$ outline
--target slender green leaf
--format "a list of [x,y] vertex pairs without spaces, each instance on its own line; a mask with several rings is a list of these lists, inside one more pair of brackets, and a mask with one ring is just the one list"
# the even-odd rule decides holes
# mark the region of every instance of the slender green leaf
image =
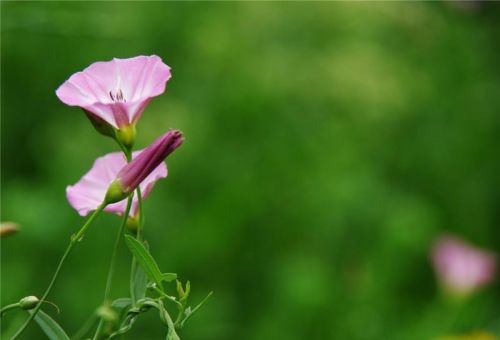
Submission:
[[47,314],[41,310],[39,310],[34,319],[48,338],[51,340],[70,340],[69,336],[67,335],[58,323]]
[[158,288],[161,288],[161,283],[163,279],[163,275],[160,270],[158,266],[153,258],[142,244],[137,240],[133,237],[129,235],[125,235],[125,240],[128,247],[136,259],[138,263],[143,269],[149,278],[151,280],[155,282],[158,286]]
[[132,300],[129,298],[118,298],[112,302],[111,307],[119,309],[122,309],[127,307],[132,304]]
[[167,282],[169,282],[173,281],[177,279],[177,274],[173,273],[164,273],[162,274],[163,276],[163,280]]
[[145,297],[146,295],[147,288],[148,282],[148,277],[147,275],[141,266],[137,266],[135,271],[134,278],[134,283],[133,287],[134,291],[134,295],[136,300],[137,301]]

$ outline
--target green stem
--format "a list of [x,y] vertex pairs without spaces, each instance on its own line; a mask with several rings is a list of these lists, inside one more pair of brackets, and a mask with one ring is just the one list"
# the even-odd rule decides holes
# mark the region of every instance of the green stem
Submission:
[[94,221],[97,216],[103,211],[107,204],[104,201],[92,214],[81,228],[76,235],[72,235],[70,242],[58,265],[50,283],[37,305],[26,321],[21,327],[14,335],[11,340],[14,340],[20,336],[34,318],[38,312],[42,305],[42,301],[46,300],[52,289],[58,276],[61,269],[66,259],[75,245],[81,240],[87,230]]
[[14,303],[6,306],[1,309],[0,312],[0,316],[1,318],[4,314],[5,313],[12,309],[15,309],[20,307],[20,303],[18,302],[19,303]]
[[[123,219],[116,238],[113,251],[109,270],[106,285],[104,297],[103,304],[104,305],[108,299],[114,270],[115,259],[120,239],[123,234],[129,214],[133,198],[132,194],[128,199],[125,214],[123,215]],[[119,145],[127,161],[127,163],[131,161],[132,157],[131,149],[126,148],[117,138],[116,140],[117,144]],[[102,318],[100,318],[96,331],[92,339],[97,339],[102,329],[104,322]]]
[[[109,298],[109,297],[116,259],[116,256],[121,237],[124,233],[125,228],[126,224],[130,211],[133,199],[133,195],[128,197],[126,209],[123,217],[122,222],[118,231],[114,245],[109,269],[106,283],[103,304],[104,306]],[[102,329],[104,323],[101,317],[93,339],[97,339]]]
[[92,314],[83,325],[71,338],[71,340],[79,340],[85,336],[90,330],[95,322],[97,318],[97,316],[95,312],[92,313]]
[[[139,185],[136,190],[137,197],[138,201],[138,209],[139,219],[137,229],[136,239],[140,241],[142,240],[142,233],[144,217],[143,211],[142,196],[141,191]],[[137,268],[137,264],[135,258],[136,257],[132,257],[131,267],[131,271],[129,284],[130,288],[130,292],[133,303],[135,304],[137,298],[135,295],[135,275]]]
[[141,190],[139,185],[136,189],[136,191],[138,202],[139,221],[138,225],[137,234],[136,238],[140,241],[142,238],[142,230],[144,225],[144,221],[143,204]]
[[121,237],[124,233],[125,228],[130,211],[133,198],[132,194],[128,199],[127,204],[120,228],[119,229],[115,242],[113,251],[109,270],[108,275],[104,297],[104,301],[108,300],[110,292],[111,284],[114,272],[114,268],[116,260],[116,256]]
[[158,299],[157,302],[161,307],[160,311],[160,315],[161,317],[167,325],[168,326],[168,330],[167,339],[178,340],[180,340],[179,336],[177,335],[173,321],[168,312],[165,308],[161,299]]
[[131,152],[128,148],[127,148],[117,139],[115,139],[117,143],[127,158],[128,163],[130,161],[129,157],[131,156],[129,156]]
[[181,322],[184,315],[185,304],[182,304],[182,307],[179,307],[179,311],[176,319],[174,323],[174,326],[177,327],[179,326]]

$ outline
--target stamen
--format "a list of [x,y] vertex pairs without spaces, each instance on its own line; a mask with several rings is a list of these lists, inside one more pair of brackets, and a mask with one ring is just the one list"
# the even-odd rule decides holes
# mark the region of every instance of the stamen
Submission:
[[123,93],[121,89],[119,89],[114,95],[112,91],[109,91],[109,95],[111,99],[115,102],[126,102],[125,98],[124,97]]

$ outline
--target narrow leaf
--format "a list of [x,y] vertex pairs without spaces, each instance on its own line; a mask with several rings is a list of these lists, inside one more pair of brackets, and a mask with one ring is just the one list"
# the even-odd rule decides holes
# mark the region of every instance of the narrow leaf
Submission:
[[[41,310],[39,310],[34,318],[36,322],[40,327],[47,337],[51,340],[70,340],[69,336],[67,335],[58,323],[47,314]],[[29,312],[32,313],[32,311]]]
[[111,307],[119,309],[123,309],[123,308],[127,307],[132,304],[132,300],[129,298],[118,298],[112,302]]
[[136,302],[141,299],[143,299],[146,295],[147,288],[148,282],[148,277],[145,272],[141,266],[137,266],[135,271],[134,278],[134,294],[136,301]]
[[163,273],[162,276],[163,276],[163,280],[167,282],[169,282],[173,281],[177,279],[177,274],[173,273]]
[[152,256],[148,253],[145,247],[137,240],[133,237],[129,235],[125,235],[125,240],[128,247],[136,259],[138,263],[143,269],[149,278],[157,284],[159,289],[161,286],[161,282],[163,279],[163,275],[159,269],[159,268]]

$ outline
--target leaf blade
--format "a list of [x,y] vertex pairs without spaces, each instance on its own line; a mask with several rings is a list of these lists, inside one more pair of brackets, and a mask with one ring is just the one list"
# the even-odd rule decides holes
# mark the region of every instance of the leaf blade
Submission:
[[143,244],[133,237],[129,235],[125,235],[125,241],[128,247],[136,259],[138,263],[142,268],[148,277],[157,284],[160,289],[161,287],[161,283],[163,279],[163,275],[160,270],[156,262],[150,254],[146,249]]
[[177,274],[175,273],[163,273],[162,276],[162,280],[167,282],[171,282],[177,279]]
[[59,324],[47,314],[40,309],[35,316],[35,321],[40,327],[50,340],[70,340],[69,336],[67,335]]

